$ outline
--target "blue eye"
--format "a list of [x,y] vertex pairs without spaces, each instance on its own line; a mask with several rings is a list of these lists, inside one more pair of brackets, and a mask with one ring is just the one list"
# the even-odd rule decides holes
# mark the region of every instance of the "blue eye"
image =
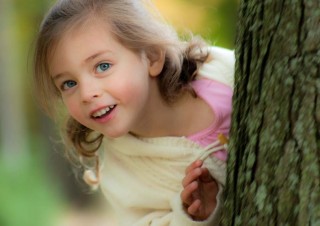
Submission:
[[103,63],[99,64],[96,68],[97,72],[100,73],[101,73],[109,69],[111,66],[109,63]]
[[62,90],[66,90],[71,88],[77,85],[77,82],[76,82],[72,80],[68,80],[68,81],[63,82],[62,86]]

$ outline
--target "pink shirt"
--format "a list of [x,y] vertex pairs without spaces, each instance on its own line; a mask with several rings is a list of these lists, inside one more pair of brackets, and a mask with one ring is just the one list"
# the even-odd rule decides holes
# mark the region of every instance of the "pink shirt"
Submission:
[[[220,82],[204,78],[195,81],[191,84],[193,88],[199,97],[206,101],[211,108],[213,112],[214,116],[214,121],[210,126],[203,130],[186,137],[204,147],[216,141],[219,134],[222,134],[229,138],[229,132],[231,120],[232,100],[233,91],[231,87]],[[219,151],[212,154],[216,157],[222,160],[227,161],[227,151]]]

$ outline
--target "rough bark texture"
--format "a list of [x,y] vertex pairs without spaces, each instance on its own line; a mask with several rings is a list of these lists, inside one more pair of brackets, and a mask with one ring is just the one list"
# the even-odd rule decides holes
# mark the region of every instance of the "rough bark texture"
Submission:
[[233,106],[234,106],[230,145],[230,155],[228,163],[228,178],[226,190],[224,215],[222,219],[222,225],[226,226],[237,225],[271,226],[275,225],[302,226],[309,225],[320,226],[320,0],[244,0],[240,3],[236,50],[236,85]]

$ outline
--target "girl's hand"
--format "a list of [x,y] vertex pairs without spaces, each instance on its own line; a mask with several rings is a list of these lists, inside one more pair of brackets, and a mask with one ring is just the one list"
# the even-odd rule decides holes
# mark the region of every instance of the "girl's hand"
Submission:
[[186,170],[186,174],[182,182],[183,188],[184,188],[180,196],[183,204],[187,213],[195,220],[202,221],[207,219],[214,210],[217,202],[216,198],[218,191],[218,187],[217,183],[210,174],[207,168],[202,168],[203,161],[199,160],[195,160]]

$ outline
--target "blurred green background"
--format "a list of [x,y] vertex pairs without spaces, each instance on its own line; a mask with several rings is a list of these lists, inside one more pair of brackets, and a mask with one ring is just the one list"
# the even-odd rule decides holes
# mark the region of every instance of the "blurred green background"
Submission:
[[[99,193],[93,194],[88,192],[80,180],[76,178],[69,164],[64,160],[62,148],[59,144],[55,126],[39,109],[32,93],[32,54],[34,38],[42,18],[52,1],[44,0],[0,0],[0,103],[0,226],[53,226],[64,225],[71,226],[71,223],[62,224],[63,218],[75,209],[80,210],[86,209],[96,204],[100,197]],[[153,0],[167,20],[175,26],[181,32],[188,30],[201,35],[212,44],[229,48],[234,48],[234,41],[236,18],[237,0]]]

